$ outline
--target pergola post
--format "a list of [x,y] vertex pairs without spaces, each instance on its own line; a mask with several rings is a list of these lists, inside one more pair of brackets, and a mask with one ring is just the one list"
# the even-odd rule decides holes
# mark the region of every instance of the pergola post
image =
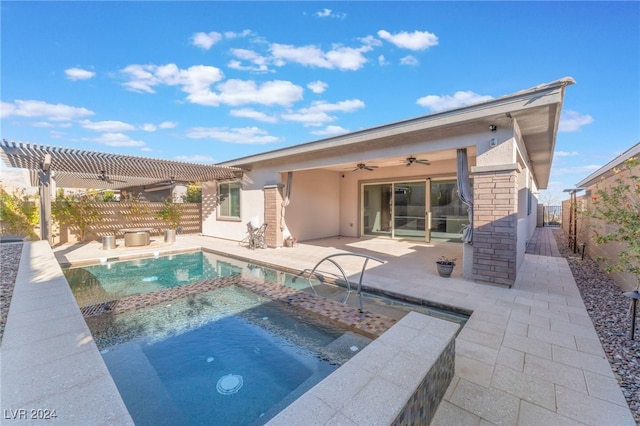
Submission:
[[40,206],[40,216],[41,240],[47,240],[51,245],[51,172],[50,168],[51,162],[51,158],[50,154],[46,154],[39,173],[39,184]]

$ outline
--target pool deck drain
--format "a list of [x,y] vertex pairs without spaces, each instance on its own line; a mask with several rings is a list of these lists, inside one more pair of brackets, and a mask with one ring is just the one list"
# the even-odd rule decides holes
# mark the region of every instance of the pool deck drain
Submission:
[[327,298],[304,292],[269,281],[254,279],[235,274],[225,277],[211,279],[192,284],[167,289],[149,293],[124,297],[115,301],[102,302],[80,308],[85,317],[99,316],[105,314],[119,314],[137,309],[169,302],[178,299],[195,296],[199,294],[229,286],[236,285],[273,300],[285,303],[294,308],[300,309],[340,326],[346,327],[370,338],[378,337],[392,326],[397,320],[367,311],[360,312],[357,308],[351,307]]

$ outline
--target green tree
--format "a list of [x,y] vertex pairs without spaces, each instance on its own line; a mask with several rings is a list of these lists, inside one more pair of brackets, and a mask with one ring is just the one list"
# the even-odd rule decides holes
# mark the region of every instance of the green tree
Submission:
[[606,262],[605,271],[610,272],[626,272],[635,276],[640,289],[640,177],[638,173],[640,166],[639,158],[634,157],[629,159],[619,168],[614,169],[615,177],[611,186],[599,189],[596,196],[592,197],[593,208],[590,213],[591,217],[602,221],[608,225],[595,231],[593,238],[597,244],[605,244],[613,242],[619,243],[625,248],[617,253],[617,259],[600,259]]
[[83,194],[65,194],[63,190],[59,189],[55,200],[51,205],[51,212],[53,219],[62,225],[66,225],[70,228],[78,231],[80,241],[84,241],[92,226],[103,218],[102,210],[96,202],[97,193],[89,191]]
[[163,201],[163,206],[158,212],[156,216],[159,219],[164,221],[168,225],[170,229],[175,230],[178,228],[180,221],[182,217],[183,213],[182,205],[178,203],[174,203],[169,197]]
[[111,202],[115,201],[115,192],[112,190],[104,190],[106,191],[100,192],[97,196],[97,201],[107,202]]
[[31,240],[39,239],[35,232],[35,228],[39,223],[39,209],[35,200],[37,196],[33,195],[29,196],[24,189],[18,190],[14,190],[10,195],[0,184],[0,220],[2,224],[3,235],[15,235],[24,236]]
[[192,182],[187,185],[187,193],[183,197],[183,202],[188,203],[202,203],[202,187],[200,182]]

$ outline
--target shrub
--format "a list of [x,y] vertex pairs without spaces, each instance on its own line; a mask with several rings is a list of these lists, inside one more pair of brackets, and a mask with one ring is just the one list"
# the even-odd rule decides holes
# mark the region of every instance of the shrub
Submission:
[[51,204],[51,212],[52,216],[59,224],[66,225],[72,229],[78,230],[80,241],[84,241],[90,230],[92,225],[100,221],[103,215],[99,206],[95,203],[96,199],[96,194],[92,192],[88,192],[84,194],[73,194],[65,195],[63,190],[59,189],[55,200]]
[[33,195],[27,195],[25,189],[15,190],[10,195],[0,184],[0,218],[3,228],[3,234],[23,236],[31,240],[39,239],[35,232],[35,228],[39,223],[39,208],[35,200],[37,196]]

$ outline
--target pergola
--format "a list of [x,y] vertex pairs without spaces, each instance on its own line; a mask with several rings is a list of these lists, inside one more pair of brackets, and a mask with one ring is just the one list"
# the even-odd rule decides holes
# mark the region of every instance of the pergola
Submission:
[[41,208],[41,238],[49,241],[50,227],[51,177],[55,182],[57,187],[69,188],[120,189],[138,186],[154,186],[176,182],[184,182],[224,180],[236,179],[242,177],[244,171],[240,168],[199,164],[91,151],[69,148],[55,147],[3,140],[0,156],[6,166],[30,170],[32,184],[39,187]]

